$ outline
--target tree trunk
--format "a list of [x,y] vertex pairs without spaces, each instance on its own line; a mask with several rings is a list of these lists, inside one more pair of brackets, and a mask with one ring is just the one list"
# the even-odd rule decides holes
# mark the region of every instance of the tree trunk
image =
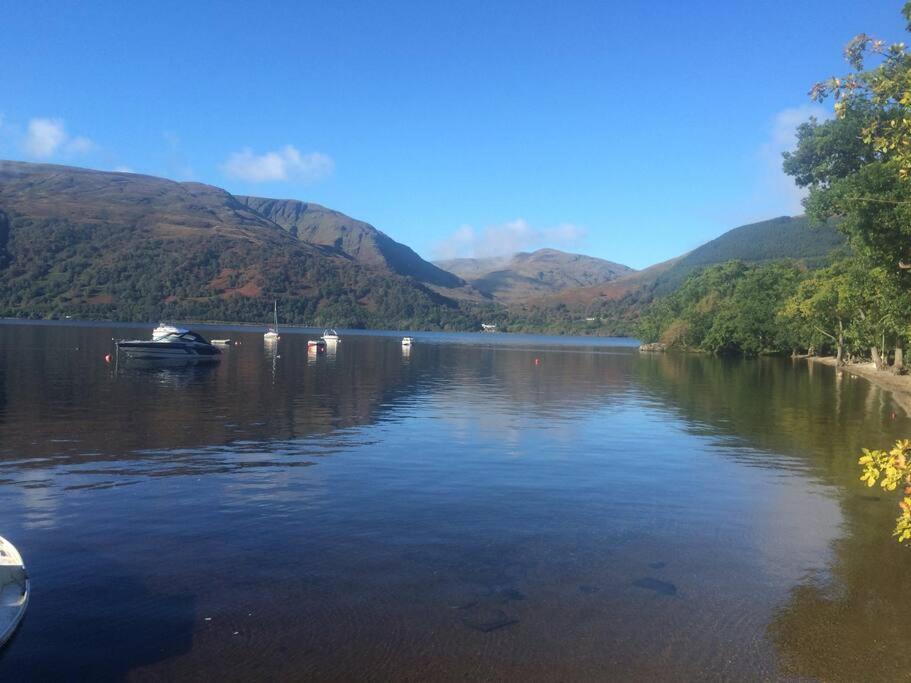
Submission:
[[843,366],[844,346],[844,333],[842,321],[839,318],[838,323],[838,337],[836,343],[837,347],[836,360],[836,366]]
[[877,370],[883,370],[883,361],[881,357],[878,348],[875,346],[871,346],[871,355],[874,365]]
[[893,367],[900,370],[903,366],[903,350],[901,346],[897,344],[894,351],[894,358]]

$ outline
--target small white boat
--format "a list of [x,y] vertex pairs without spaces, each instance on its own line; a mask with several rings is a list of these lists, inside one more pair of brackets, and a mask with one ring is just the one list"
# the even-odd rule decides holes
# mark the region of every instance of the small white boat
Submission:
[[326,351],[327,345],[326,341],[322,339],[316,340],[308,340],[307,344],[308,352],[313,353],[322,353]]
[[402,346],[410,346],[414,343],[414,339],[411,337],[407,336],[402,338]]
[[229,339],[213,339],[209,341],[212,343],[210,344],[222,346],[227,346],[231,344],[231,340]]
[[333,328],[329,328],[324,330],[322,338],[325,342],[332,343],[336,343],[340,341],[340,338],[337,332]]
[[24,616],[30,597],[30,583],[26,568],[18,551],[9,541],[0,536],[0,648],[4,645],[13,634]]
[[280,338],[278,327],[277,310],[277,301],[274,301],[274,326],[268,329],[268,330],[264,335],[264,341],[278,341]]

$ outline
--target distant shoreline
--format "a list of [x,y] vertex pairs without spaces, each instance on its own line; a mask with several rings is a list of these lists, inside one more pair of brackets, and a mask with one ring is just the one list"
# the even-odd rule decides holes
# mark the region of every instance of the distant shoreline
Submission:
[[[526,342],[532,337],[544,340],[562,340],[557,345],[592,347],[619,346],[626,348],[637,348],[641,341],[633,337],[618,336],[559,334],[536,332],[491,332],[456,330],[435,330],[380,328],[350,328],[336,327],[337,330],[346,334],[363,335],[395,336],[404,334],[465,336],[472,344],[484,340],[488,343],[507,345]],[[153,329],[159,322],[135,322],[85,319],[46,319],[40,318],[34,319],[11,317],[0,317],[0,325],[20,325],[90,327],[119,327],[131,329]],[[166,320],[161,323],[187,327],[196,326],[243,332],[252,331],[264,331],[270,326],[266,323],[241,323],[181,320]],[[279,330],[294,334],[325,330],[327,325],[305,326],[296,324],[280,325]]]

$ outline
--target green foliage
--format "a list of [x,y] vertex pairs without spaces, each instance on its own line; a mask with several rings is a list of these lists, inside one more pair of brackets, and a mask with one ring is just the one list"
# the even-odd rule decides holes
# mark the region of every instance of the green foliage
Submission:
[[20,217],[13,220],[6,250],[10,262],[0,270],[0,315],[11,317],[76,317],[146,322],[167,319],[254,322],[268,322],[273,299],[278,300],[282,322],[321,326],[472,330],[479,328],[480,320],[472,307],[460,305],[413,280],[324,255],[304,245],[264,243],[255,245],[228,237],[205,239],[186,237],[169,241],[121,224],[43,220]]
[[860,478],[871,488],[878,482],[883,490],[891,492],[896,490],[900,484],[903,488],[904,497],[899,506],[901,511],[896,523],[894,533],[900,543],[911,540],[911,464],[908,459],[911,452],[911,441],[900,439],[890,451],[863,449],[863,454],[857,462],[865,468]]
[[845,239],[835,227],[835,221],[825,222],[814,227],[806,216],[790,217],[785,216],[738,227],[688,253],[657,279],[655,293],[661,296],[678,288],[689,275],[699,268],[735,260],[754,263],[787,259],[799,259],[811,267],[823,265],[829,261],[832,253],[842,250]]
[[802,348],[835,348],[841,360],[844,351],[862,355],[868,349],[880,346],[882,339],[899,343],[906,332],[906,322],[911,306],[907,292],[900,285],[896,273],[858,259],[838,261],[830,267],[815,272],[801,283],[793,296],[789,298],[781,312],[782,318],[790,322]]
[[691,275],[676,292],[655,302],[647,311],[639,325],[639,336],[646,341],[663,341],[666,345],[721,354],[755,355],[788,352],[793,349],[794,337],[792,329],[780,321],[778,314],[788,296],[792,294],[803,275],[800,267],[794,262],[784,261],[762,264],[748,264],[741,261],[731,261],[704,269]]

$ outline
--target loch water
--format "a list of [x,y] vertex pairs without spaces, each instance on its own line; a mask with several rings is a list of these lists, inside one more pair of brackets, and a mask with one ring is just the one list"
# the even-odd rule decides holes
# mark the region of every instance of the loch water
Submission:
[[911,552],[891,538],[897,498],[861,484],[856,461],[860,450],[911,435],[911,423],[898,398],[862,380],[792,359],[735,360],[693,355],[638,354],[634,340],[418,333],[411,352],[402,351],[401,333],[341,332],[342,342],[327,354],[308,355],[306,341],[314,331],[286,330],[277,346],[263,345],[262,329],[194,327],[206,336],[236,339],[217,365],[158,367],[104,361],[114,338],[150,336],[150,326],[0,323],[0,533],[17,545],[29,566],[33,598],[20,630],[0,653],[0,680],[771,680],[905,680],[910,666],[901,657],[911,625]]

